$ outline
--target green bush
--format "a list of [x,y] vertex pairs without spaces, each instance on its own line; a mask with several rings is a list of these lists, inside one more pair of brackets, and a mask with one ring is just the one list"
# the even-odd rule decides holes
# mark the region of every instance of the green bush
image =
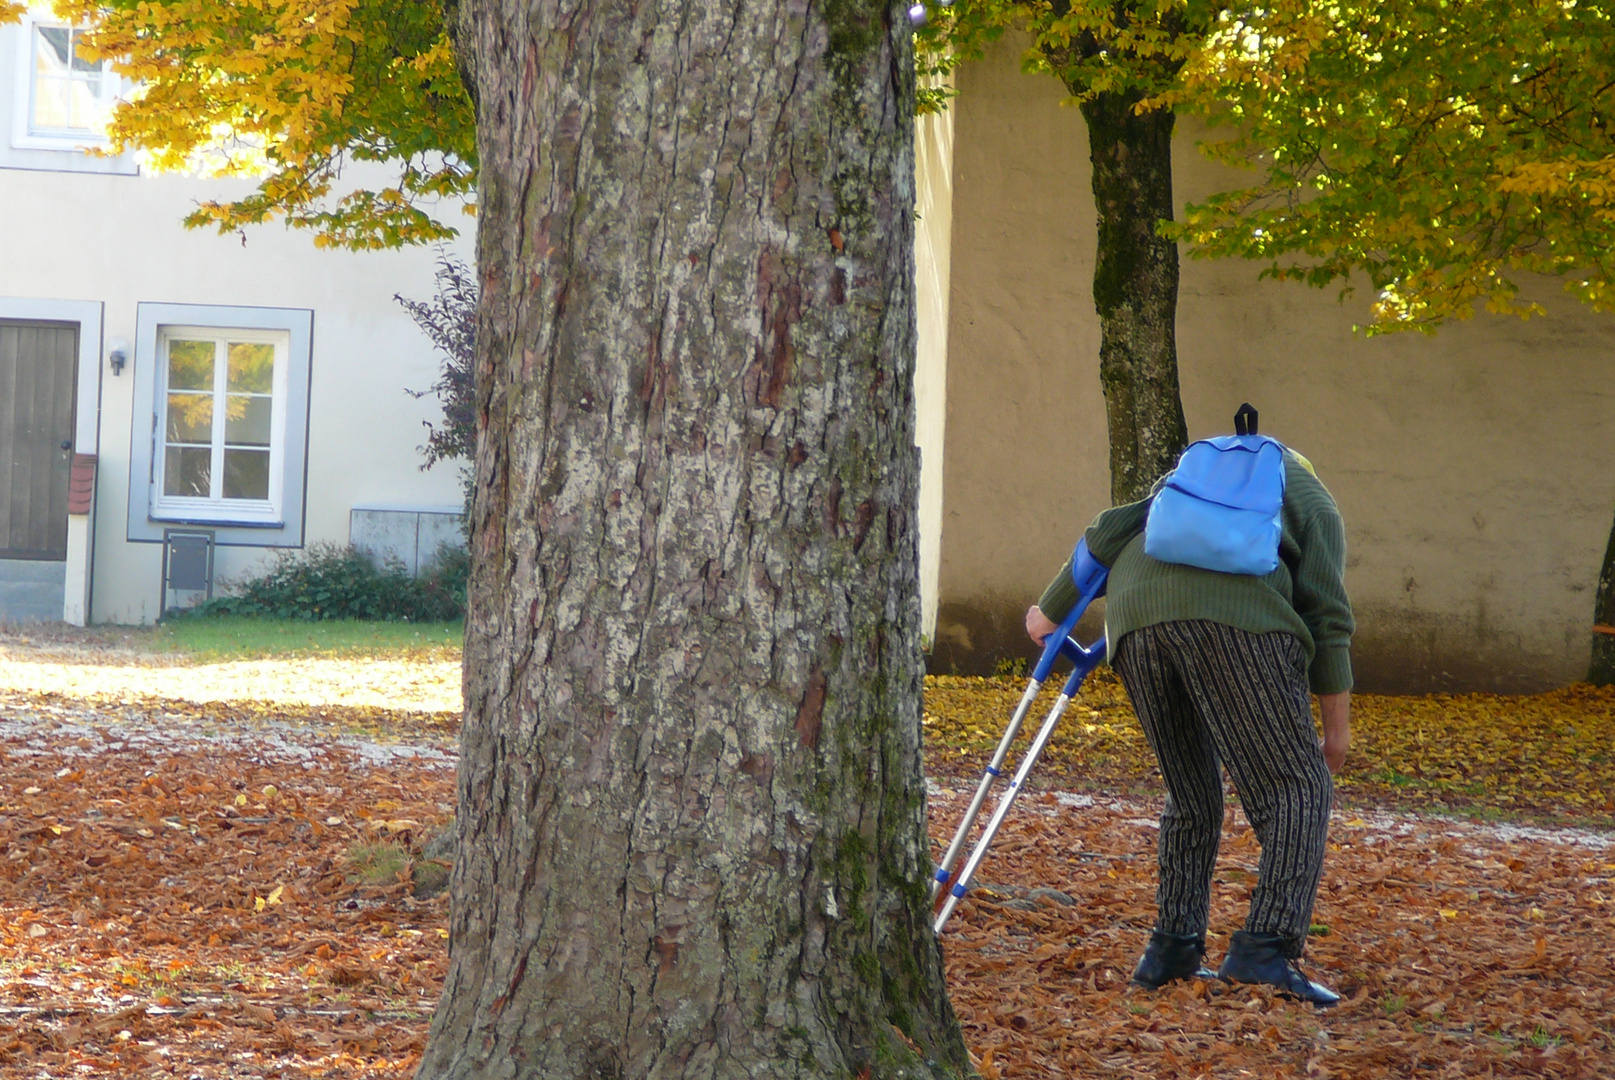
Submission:
[[184,613],[187,618],[219,615],[258,616],[305,620],[346,619],[421,622],[454,621],[464,616],[468,555],[445,544],[428,570],[416,579],[395,559],[379,565],[368,555],[350,546],[319,542],[302,551],[278,553],[264,574],[256,578],[226,583],[229,594],[202,603]]
[[454,619],[462,618],[465,612],[468,583],[471,565],[469,552],[463,548],[446,543],[440,545],[437,551],[419,579],[427,588],[436,590],[453,599],[456,606]]

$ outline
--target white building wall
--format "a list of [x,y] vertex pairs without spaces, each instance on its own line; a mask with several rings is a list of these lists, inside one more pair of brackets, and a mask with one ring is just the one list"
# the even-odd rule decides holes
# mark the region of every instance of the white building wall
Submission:
[[[104,302],[98,478],[95,509],[91,621],[149,623],[159,612],[161,544],[127,541],[131,439],[149,437],[149,415],[133,430],[133,362],[115,377],[107,365],[107,344],[136,341],[136,305],[153,302],[309,309],[313,312],[305,542],[347,543],[350,508],[357,504],[459,505],[459,480],[453,463],[420,472],[423,422],[441,415],[434,399],[415,400],[406,390],[426,388],[435,380],[439,358],[393,297],[428,298],[434,290],[434,250],[358,253],[315,248],[309,234],[269,225],[226,236],[183,228],[179,221],[202,198],[229,198],[251,189],[246,182],[205,182],[181,177],[108,175],[0,168],[0,296]],[[215,578],[243,575],[265,560],[264,548],[220,547]],[[470,262],[469,236],[450,249]],[[302,482],[302,469],[293,461],[287,483]]]

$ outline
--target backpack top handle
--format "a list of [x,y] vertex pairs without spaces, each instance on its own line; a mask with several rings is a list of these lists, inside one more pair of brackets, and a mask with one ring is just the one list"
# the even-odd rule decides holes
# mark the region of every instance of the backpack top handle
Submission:
[[1258,432],[1258,411],[1247,402],[1241,404],[1234,417],[1234,422],[1236,434],[1242,436],[1255,436]]

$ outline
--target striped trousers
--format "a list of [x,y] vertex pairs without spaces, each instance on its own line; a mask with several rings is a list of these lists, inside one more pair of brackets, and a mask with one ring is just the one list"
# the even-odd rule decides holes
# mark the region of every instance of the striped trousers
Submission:
[[1289,956],[1302,955],[1322,870],[1333,786],[1314,728],[1302,643],[1289,633],[1255,634],[1207,620],[1159,623],[1127,634],[1118,645],[1114,663],[1159,763],[1167,792],[1158,841],[1157,929],[1180,935],[1203,935],[1208,925],[1211,883],[1223,824],[1224,794],[1220,765],[1225,763],[1261,847],[1258,882],[1252,894],[1245,930],[1282,935]]

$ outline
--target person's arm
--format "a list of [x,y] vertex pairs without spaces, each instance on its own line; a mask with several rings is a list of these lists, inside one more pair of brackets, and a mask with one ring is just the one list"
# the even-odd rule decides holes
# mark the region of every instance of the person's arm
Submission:
[[[1108,569],[1113,566],[1122,551],[1143,528],[1152,497],[1114,507],[1100,513],[1084,534],[1090,552],[1096,561]],[[1043,592],[1039,600],[1027,613],[1026,630],[1033,640],[1041,644],[1041,636],[1046,637],[1070,611],[1078,599],[1078,592],[1071,576],[1071,560],[1068,556],[1057,574]],[[1040,620],[1049,622],[1045,628]]]
[[1350,690],[1319,696],[1324,736],[1322,747],[1324,758],[1331,774],[1338,774],[1345,760],[1351,744],[1350,711]]
[[1314,656],[1308,671],[1310,689],[1321,697],[1350,690],[1353,683],[1349,651],[1355,622],[1344,584],[1346,545],[1344,525],[1334,500],[1312,472],[1298,465],[1287,472],[1286,510],[1295,505],[1297,511],[1290,521],[1300,551],[1299,562],[1293,568],[1292,604],[1314,640]]

